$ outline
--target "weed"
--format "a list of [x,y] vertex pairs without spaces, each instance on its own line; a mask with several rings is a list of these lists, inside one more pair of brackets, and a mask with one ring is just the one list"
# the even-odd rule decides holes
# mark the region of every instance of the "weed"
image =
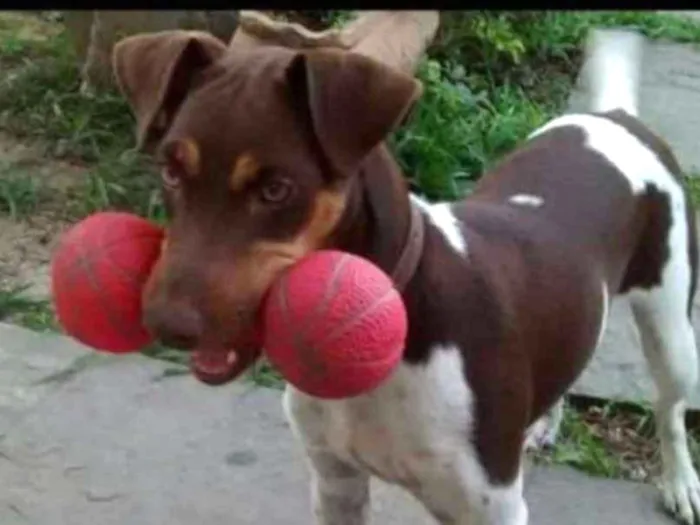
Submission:
[[270,388],[282,389],[285,385],[285,381],[275,369],[265,360],[261,360],[253,366],[250,378],[258,385]]
[[20,325],[35,331],[44,332],[54,332],[59,330],[58,323],[51,305],[48,300],[36,300],[31,304],[23,308],[14,316],[13,321]]
[[689,195],[691,200],[696,207],[700,205],[700,174],[694,173],[686,175],[684,182]]
[[[661,465],[653,411],[649,403],[612,402],[581,398],[571,398],[565,410],[559,437],[553,450],[535,452],[534,459],[538,461],[565,464],[596,476],[630,479],[637,481],[651,481],[661,474]],[[700,431],[696,412],[688,418],[689,449],[695,465],[700,465]]]
[[620,477],[622,472],[620,465],[620,458],[616,456],[607,449],[603,440],[592,433],[590,428],[578,412],[568,407],[564,413],[559,439],[555,446],[551,457],[554,462],[571,466],[590,474],[605,477]]
[[12,321],[16,323],[38,331],[44,331],[54,329],[56,325],[54,316],[49,301],[42,299],[37,299],[27,295],[28,285],[2,285],[0,288],[0,321]]
[[83,216],[103,209],[115,209],[129,211],[159,222],[163,221],[164,215],[158,178],[151,163],[142,156],[132,150],[128,150],[121,152],[115,151],[105,155],[99,162],[90,168],[83,184],[75,193],[72,212],[74,216]]
[[422,64],[418,74],[424,84],[424,94],[407,126],[397,132],[393,140],[394,149],[403,168],[422,193],[431,200],[450,200],[462,196],[492,163],[513,148],[533,130],[545,122],[552,113],[548,107],[531,99],[521,87],[509,84],[490,94],[486,86],[468,78],[462,66],[445,66],[434,60],[428,60]]
[[42,190],[36,178],[24,171],[9,165],[0,166],[0,212],[7,214],[14,220],[18,220],[29,216],[37,207],[40,203],[43,196]]
[[486,76],[498,84],[502,81],[512,81],[528,70],[536,70],[549,64],[574,65],[581,52],[583,42],[592,27],[625,27],[636,30],[653,39],[665,39],[681,42],[700,42],[700,27],[695,21],[669,14],[662,14],[651,11],[456,11],[443,15],[439,37],[429,52],[432,57],[444,62],[457,62],[469,67],[470,72]]
[[680,17],[640,11],[600,12],[456,12],[444,14],[440,35],[419,72],[425,91],[408,125],[396,134],[393,143],[402,165],[419,191],[430,199],[453,199],[462,195],[497,160],[535,129],[562,110],[580,65],[582,44],[589,30],[596,26],[624,26],[636,29],[653,38],[665,38],[688,42],[700,42],[700,25]]
[[14,43],[18,38],[4,36],[0,32],[0,54],[3,47],[10,46],[17,53],[26,53],[30,50],[39,56],[21,61],[21,67],[12,68],[0,78],[0,113],[3,127],[17,135],[47,140],[55,145],[53,153],[59,156],[74,157],[90,161],[98,160],[106,150],[125,149],[131,145],[133,125],[131,113],[124,99],[114,91],[103,92],[99,96],[91,97],[80,94],[78,90],[80,82],[77,62],[67,35],[61,32],[45,42],[25,41],[22,45]]
[[148,357],[158,359],[183,366],[189,364],[189,357],[187,353],[182,351],[169,348],[158,343],[154,343],[142,351],[142,354]]
[[[393,139],[399,159],[419,191],[431,199],[453,199],[463,194],[493,162],[525,137],[535,127],[561,110],[579,64],[581,44],[588,30],[595,25],[622,25],[634,27],[654,38],[672,38],[684,41],[700,41],[700,31],[695,24],[680,17],[640,11],[624,12],[477,12],[443,13],[440,34],[419,74],[426,86],[424,97],[416,107],[414,119]],[[73,54],[65,34],[59,33],[46,42],[28,41],[20,44],[17,37],[0,33],[0,52],[5,45],[12,56],[43,51],[40,57],[9,73],[0,83],[0,111],[5,127],[19,133],[49,139],[54,145],[53,154],[74,156],[91,161],[100,160],[100,166],[94,169],[86,188],[85,211],[116,206],[156,215],[160,214],[158,199],[148,182],[137,182],[142,165],[119,156],[133,144],[131,112],[122,97],[112,90],[93,97],[86,97],[78,93],[79,77]],[[330,11],[320,16],[330,22],[347,19],[348,12]]]

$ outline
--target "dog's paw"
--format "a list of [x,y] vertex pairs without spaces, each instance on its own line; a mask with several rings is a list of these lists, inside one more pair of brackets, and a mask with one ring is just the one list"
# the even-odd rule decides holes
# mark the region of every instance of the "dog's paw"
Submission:
[[700,524],[700,481],[696,472],[691,466],[685,469],[679,469],[675,476],[665,476],[661,482],[659,487],[662,493],[664,504],[666,508],[683,523],[689,525],[693,525]]

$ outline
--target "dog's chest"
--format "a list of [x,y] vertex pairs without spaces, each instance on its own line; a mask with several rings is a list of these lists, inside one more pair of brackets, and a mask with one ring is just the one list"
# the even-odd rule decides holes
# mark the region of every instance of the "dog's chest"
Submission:
[[372,393],[349,400],[337,401],[324,401],[311,398],[292,390],[288,392],[288,412],[295,426],[307,445],[326,449],[341,459],[387,481],[411,487],[415,479],[424,476],[426,470],[438,468],[441,462],[449,462],[465,454],[470,454],[469,444],[471,394],[462,372],[461,356],[456,349],[445,349],[434,353],[430,362],[422,367],[402,364],[386,383]]

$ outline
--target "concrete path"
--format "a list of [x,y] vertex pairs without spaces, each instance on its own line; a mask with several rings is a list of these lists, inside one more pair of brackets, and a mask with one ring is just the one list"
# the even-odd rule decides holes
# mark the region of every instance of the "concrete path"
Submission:
[[[233,525],[310,525],[311,521],[307,487],[308,478],[300,452],[281,413],[280,392],[242,383],[216,389],[202,385],[181,370],[140,356],[104,357],[91,353],[64,337],[42,335],[0,323],[0,488],[0,525]],[[674,523],[659,511],[656,492],[651,486],[591,478],[567,469],[530,468],[525,485],[534,525],[618,525],[622,523],[649,525]],[[388,525],[417,525],[434,523],[413,500],[400,491],[377,482],[374,491],[374,523]]]
[[[700,129],[700,49],[699,45],[652,41],[646,40],[641,77],[640,102],[640,117],[658,133],[666,139],[674,150],[683,168],[690,174],[700,174],[700,150],[695,139]],[[587,110],[588,106],[588,89],[584,73],[587,64],[584,64],[577,85],[570,98],[569,111]]]

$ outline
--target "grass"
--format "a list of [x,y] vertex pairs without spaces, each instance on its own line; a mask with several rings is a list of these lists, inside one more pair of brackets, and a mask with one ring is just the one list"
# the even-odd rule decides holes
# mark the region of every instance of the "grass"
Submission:
[[27,294],[27,285],[5,285],[0,287],[0,321],[10,321],[27,327],[37,331],[43,331],[56,330],[57,326],[54,315],[48,300],[38,299],[34,298]]
[[468,83],[454,79],[464,79],[462,66],[447,67],[434,60],[427,60],[418,72],[424,84],[425,92],[420,104],[415,108],[409,126],[397,132],[393,140],[394,149],[403,167],[423,194],[432,200],[452,200],[463,194],[495,160],[511,149],[529,133],[547,120],[551,113],[532,100],[521,87],[508,84],[491,94],[485,90],[477,91]]
[[535,452],[534,458],[537,462],[562,464],[570,466],[593,475],[611,478],[622,478],[644,481],[649,480],[658,473],[658,459],[655,455],[657,441],[655,436],[651,408],[639,404],[608,402],[588,399],[577,399],[578,403],[574,406],[567,404],[559,436],[556,445],[552,450]]
[[[594,26],[623,26],[635,28],[651,38],[700,43],[700,28],[692,21],[651,11],[603,12],[586,11],[516,12],[444,12],[440,32],[418,74],[426,89],[408,124],[391,138],[395,153],[417,191],[431,199],[454,199],[469,192],[482,173],[538,126],[563,110],[582,58],[582,47],[587,31]],[[86,165],[88,174],[82,184],[71,190],[68,207],[74,219],[102,209],[124,209],[161,221],[164,215],[151,165],[133,151],[133,118],[124,100],[115,90],[88,97],[79,94],[78,69],[67,37],[59,31],[22,31],[23,23],[0,17],[0,129],[47,144],[47,155]],[[599,476],[639,478],[636,472],[651,437],[648,406],[595,405],[567,407],[560,443],[552,452],[538,455],[540,460],[568,464]],[[38,329],[51,329],[56,326],[48,303],[29,298],[22,287],[0,289],[0,317]],[[42,202],[42,190],[25,177],[0,172],[0,211],[19,220],[37,211]],[[621,454],[615,437],[619,428],[635,431],[630,441],[639,445],[637,457]],[[254,369],[253,380],[262,385],[280,387],[281,379],[265,362]],[[185,361],[182,353],[155,345],[144,353],[180,365]],[[700,203],[700,179],[689,179],[692,196]],[[329,11],[328,23],[337,23],[346,15]],[[700,444],[692,442],[694,457],[700,457]],[[171,373],[182,373],[181,366]]]
[[43,189],[37,180],[23,170],[18,170],[15,166],[6,165],[0,167],[0,213],[7,214],[12,220],[19,220],[28,216],[37,209],[41,202],[44,195]]
[[[587,30],[596,25],[635,27],[649,36],[687,42],[700,42],[700,31],[695,24],[679,17],[648,12],[457,12],[443,16],[443,28],[419,74],[427,88],[410,124],[395,137],[396,151],[403,165],[424,194],[432,199],[450,199],[465,193],[491,163],[513,147],[535,127],[561,110],[579,64],[581,46]],[[143,163],[122,154],[133,147],[133,117],[123,98],[113,90],[92,98],[78,93],[79,79],[74,56],[67,36],[60,33],[47,40],[23,40],[15,34],[0,31],[0,63],[23,64],[0,78],[0,126],[18,135],[42,139],[52,145],[51,154],[98,164],[88,187],[84,212],[106,206],[125,207],[158,215],[153,194],[155,181],[143,182],[139,177],[121,176],[117,173],[145,170]],[[342,18],[342,13],[333,13],[333,18]]]
[[67,35],[62,33],[51,39],[52,45],[39,56],[22,62],[21,67],[15,67],[0,80],[0,111],[5,129],[19,136],[42,139],[54,145],[53,155],[72,158],[95,162],[100,160],[105,151],[125,150],[133,146],[133,117],[123,98],[115,91],[104,92],[95,97],[83,96],[78,90],[80,82],[76,60]]
[[254,367],[251,373],[251,379],[257,384],[264,387],[280,389],[284,387],[285,382],[276,370],[265,360],[260,360]]
[[99,162],[90,167],[83,185],[76,190],[77,197],[74,201],[73,213],[78,216],[84,216],[99,210],[110,209],[126,210],[156,221],[162,221],[164,216],[158,178],[149,162],[133,150],[118,151],[113,149],[106,152]]
[[689,193],[691,200],[696,208],[700,206],[700,174],[688,174],[685,179],[685,185]]
[[615,478],[621,477],[622,470],[620,458],[607,449],[603,440],[593,434],[579,412],[567,406],[556,446],[549,452],[539,452],[534,455],[537,461],[544,463],[550,462],[570,466],[593,475]]
[[[124,209],[154,218],[162,217],[156,188],[157,180],[150,165],[134,151],[134,120],[130,109],[123,98],[115,89],[103,92],[96,96],[86,96],[79,93],[80,79],[75,57],[66,33],[57,33],[48,40],[29,40],[18,42],[18,36],[3,33],[0,21],[0,65],[9,67],[9,71],[0,77],[0,128],[19,137],[38,140],[47,144],[47,155],[89,165],[89,174],[82,187],[75,192],[71,206],[75,216],[80,217],[101,209]],[[13,50],[8,56],[1,51],[5,46]]]
[[637,29],[651,38],[700,43],[700,26],[681,17],[650,12],[577,12],[573,11],[539,12],[456,12],[443,16],[442,28],[418,74],[425,86],[425,92],[408,125],[394,137],[395,149],[402,165],[422,193],[430,199],[451,199],[463,195],[494,162],[521,142],[534,128],[560,113],[563,109],[581,63],[583,46],[587,31],[596,26],[623,26]]

